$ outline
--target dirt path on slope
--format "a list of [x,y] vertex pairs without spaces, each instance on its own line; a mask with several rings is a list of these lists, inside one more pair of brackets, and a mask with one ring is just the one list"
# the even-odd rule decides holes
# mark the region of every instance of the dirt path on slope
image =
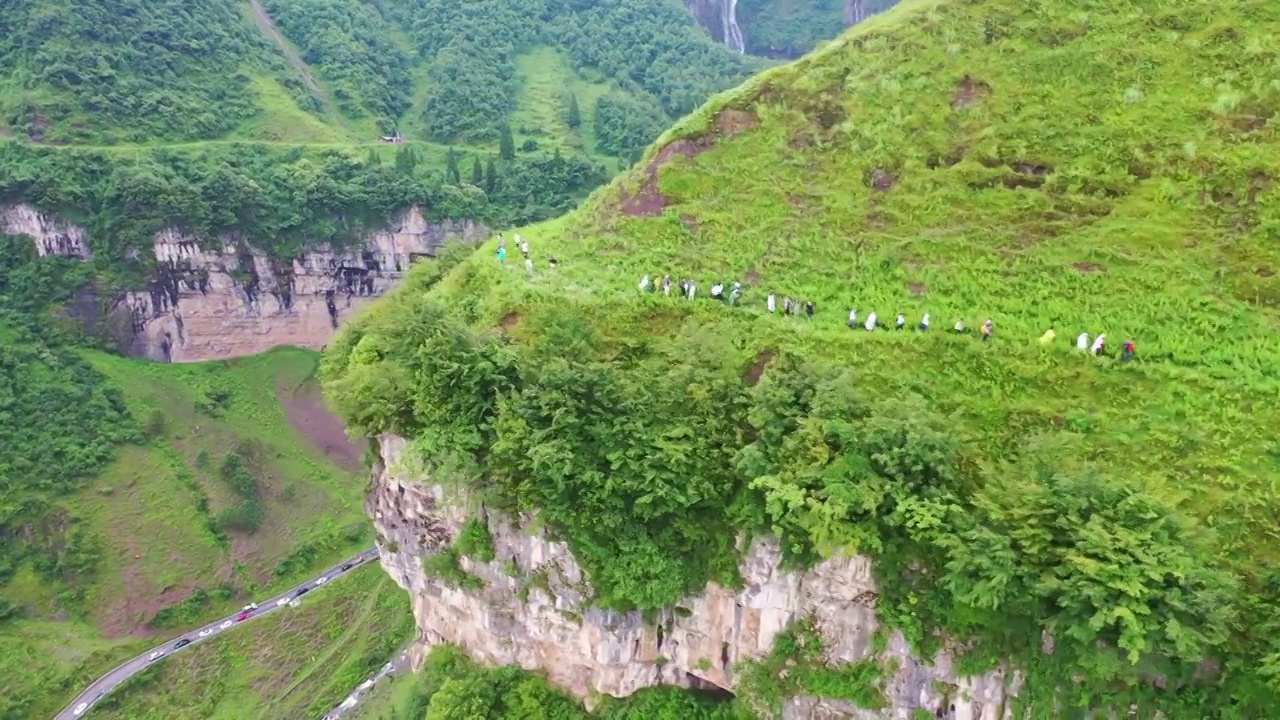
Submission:
[[363,449],[361,445],[351,440],[347,435],[342,421],[331,412],[324,403],[319,384],[312,378],[294,391],[281,387],[278,392],[279,399],[293,428],[309,440],[338,466],[348,471],[358,473],[364,469],[362,457]]
[[279,32],[273,20],[267,13],[260,0],[250,0],[254,22],[278,47],[282,51],[290,65],[301,75],[305,85],[314,92],[324,105],[327,112],[332,112],[331,101],[327,94],[320,86],[311,72],[310,68]]

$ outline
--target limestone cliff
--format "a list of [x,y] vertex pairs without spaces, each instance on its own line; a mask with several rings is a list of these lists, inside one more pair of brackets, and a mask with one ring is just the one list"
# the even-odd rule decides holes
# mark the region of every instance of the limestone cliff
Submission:
[[[438,642],[460,645],[482,663],[516,665],[545,672],[551,681],[586,701],[599,694],[625,696],[650,685],[713,686],[733,691],[735,663],[768,654],[776,636],[794,620],[813,617],[821,631],[831,664],[850,663],[873,657],[872,638],[878,626],[875,610],[876,589],[867,557],[832,558],[803,573],[779,569],[780,554],[774,542],[757,540],[747,551],[740,567],[746,586],[737,591],[709,584],[703,593],[647,622],[641,613],[605,612],[589,607],[590,588],[567,545],[549,540],[528,520],[487,513],[496,556],[489,564],[461,558],[461,568],[484,582],[481,590],[461,590],[423,572],[422,559],[451,544],[472,511],[428,480],[415,475],[405,439],[383,436],[366,506],[375,522],[382,566],[411,596],[418,632],[417,657]],[[903,638],[895,631],[878,659],[896,670],[883,685],[889,708],[873,712],[831,699],[804,697],[791,699],[783,710],[786,718],[911,718],[918,708],[940,718],[993,720],[1012,716],[1006,701],[1021,683],[1016,675],[998,671],[976,677],[959,677],[948,654],[942,653],[926,662],[913,657]]]
[[[164,230],[153,238],[154,274],[147,284],[108,298],[98,298],[96,312],[104,317],[90,318],[92,302],[80,302],[76,314],[100,326],[107,326],[123,352],[160,361],[179,362],[218,359],[257,353],[282,344],[319,349],[331,338],[340,321],[395,284],[416,258],[432,254],[449,238],[476,240],[488,231],[472,221],[428,223],[419,208],[412,208],[382,230],[371,234],[351,252],[336,252],[322,245],[290,259],[271,258],[236,236],[220,237],[212,246],[175,230]],[[41,255],[58,255],[87,259],[91,255],[86,231],[22,205],[0,209],[0,232],[31,237]]]

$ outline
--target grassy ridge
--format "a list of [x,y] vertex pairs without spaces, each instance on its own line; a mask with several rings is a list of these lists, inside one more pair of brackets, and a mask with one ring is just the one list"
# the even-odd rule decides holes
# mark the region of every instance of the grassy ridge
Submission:
[[[778,532],[797,563],[842,550],[869,552],[879,559],[880,615],[928,654],[940,629],[976,640],[962,667],[975,672],[1012,657],[1031,674],[1025,699],[1037,705],[1140,706],[1186,717],[1235,704],[1245,717],[1277,702],[1280,650],[1274,636],[1280,447],[1275,443],[1278,347],[1277,138],[1271,120],[1280,108],[1280,93],[1270,80],[1280,8],[1262,3],[958,2],[918,0],[872,20],[817,53],[719,97],[666,134],[636,169],[566,218],[523,230],[538,260],[554,255],[560,267],[532,274],[493,263],[491,245],[426,292],[428,269],[350,329],[325,362],[330,395],[364,431],[394,429],[415,436],[423,450],[485,448],[443,464],[482,477],[495,505],[538,511],[570,540],[604,602],[650,606],[722,573],[733,550],[715,548],[730,527]],[[637,280],[665,273],[698,280],[701,298],[716,279],[746,284],[741,307],[637,295]],[[844,322],[852,307],[881,317],[932,315],[930,333],[851,331]],[[813,320],[770,316],[763,307],[768,292],[816,301]],[[1077,333],[1107,333],[1113,357],[1082,356],[1071,345]],[[996,323],[991,343],[945,332],[956,320]],[[423,376],[423,362],[445,375],[466,366],[453,389]],[[1129,337],[1137,342],[1138,360],[1122,365],[1114,354]],[[1203,658],[1216,660],[1218,682],[1203,683]],[[1056,641],[1052,655],[1039,652],[1044,628]],[[678,403],[665,390],[672,385],[689,390]],[[1036,342],[1052,326],[1056,344]]]

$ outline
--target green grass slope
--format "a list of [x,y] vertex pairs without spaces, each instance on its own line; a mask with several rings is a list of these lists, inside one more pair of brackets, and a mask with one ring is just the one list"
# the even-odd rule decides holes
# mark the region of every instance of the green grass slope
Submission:
[[[1255,717],[1280,703],[1279,574],[1280,445],[1276,443],[1280,314],[1275,229],[1280,221],[1277,61],[1280,6],[1265,2],[913,1],[880,15],[795,64],[769,71],[713,101],[667,133],[634,169],[566,218],[526,229],[538,271],[494,262],[492,244],[446,276],[425,267],[332,346],[323,366],[329,398],[355,428],[410,435],[433,465],[486,493],[491,506],[535,511],[575,548],[604,605],[620,608],[665,606],[711,579],[734,582],[732,537],[738,529],[781,535],[791,563],[854,549],[877,557],[880,616],[928,654],[943,632],[971,642],[962,667],[977,672],[1004,658],[1029,671],[1023,699],[1043,714],[1055,707],[1140,706],[1142,715]],[[912,327],[929,312],[929,333],[849,330],[849,309],[878,312],[882,329],[904,312]],[[637,292],[641,275],[698,281],[694,302]],[[763,305],[770,292],[817,303],[813,319],[770,316]],[[714,280],[746,285],[738,308],[705,299]],[[1075,352],[1074,337],[1107,333],[1107,358]],[[992,318],[992,342],[947,332],[959,317],[972,329]],[[1134,339],[1137,359],[1122,364],[1118,349]]]
[[[300,427],[323,409],[312,375],[316,354],[287,348],[233,362],[160,366],[85,350],[84,356],[110,387],[119,388],[127,410],[145,433],[136,443],[121,445],[112,460],[70,492],[53,498],[38,523],[13,527],[22,538],[33,532],[36,549],[0,585],[7,617],[0,625],[3,668],[13,677],[0,718],[51,715],[93,677],[145,647],[233,610],[247,600],[297,580],[367,546],[372,538],[362,512],[360,451],[346,448],[332,456]],[[232,454],[243,458],[254,482],[260,520],[254,528],[233,514],[246,503],[220,470]],[[71,548],[89,558],[78,571],[65,569]],[[61,553],[58,566],[45,568],[43,549]],[[263,645],[274,641],[267,636],[255,635]],[[10,494],[8,501],[17,503],[24,495]]]
[[136,720],[220,719],[320,718],[387,661],[413,637],[413,620],[407,595],[375,565],[369,565],[308,595],[298,608],[287,608],[254,622],[252,627],[220,636],[154,666],[106,698],[93,711],[96,717]]

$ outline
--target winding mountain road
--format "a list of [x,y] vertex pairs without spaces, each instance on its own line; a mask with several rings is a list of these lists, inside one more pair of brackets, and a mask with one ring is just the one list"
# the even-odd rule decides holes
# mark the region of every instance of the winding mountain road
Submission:
[[66,708],[56,716],[54,720],[77,720],[85,716],[95,703],[108,693],[155,662],[166,658],[172,654],[214,637],[243,623],[284,607],[308,591],[345,574],[368,561],[377,558],[377,549],[368,549],[311,579],[248,609],[243,610],[172,639],[120,665],[96,680]]

